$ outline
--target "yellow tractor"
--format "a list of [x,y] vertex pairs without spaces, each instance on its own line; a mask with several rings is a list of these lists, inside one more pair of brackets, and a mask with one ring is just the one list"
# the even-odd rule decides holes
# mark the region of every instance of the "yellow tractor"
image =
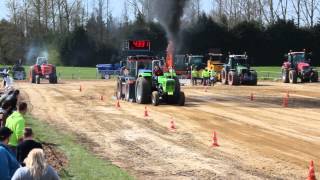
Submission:
[[210,53],[208,54],[209,58],[207,62],[207,69],[212,72],[215,72],[211,74],[215,74],[215,77],[216,81],[222,82],[221,81],[221,72],[223,68],[223,54],[219,53]]

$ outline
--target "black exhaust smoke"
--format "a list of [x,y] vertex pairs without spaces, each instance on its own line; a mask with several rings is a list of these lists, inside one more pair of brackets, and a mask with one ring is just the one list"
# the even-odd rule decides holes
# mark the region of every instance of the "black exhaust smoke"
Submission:
[[181,22],[181,18],[183,15],[185,6],[189,0],[153,0],[151,1],[153,6],[152,8],[157,19],[167,32],[168,40],[173,42],[175,48],[179,47],[180,37],[179,37]]

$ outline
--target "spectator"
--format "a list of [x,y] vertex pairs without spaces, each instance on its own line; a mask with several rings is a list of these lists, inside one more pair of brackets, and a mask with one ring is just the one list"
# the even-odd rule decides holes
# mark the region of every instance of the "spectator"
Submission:
[[18,169],[15,173],[12,178],[12,180],[59,180],[59,177],[56,171],[49,165],[46,162],[43,150],[41,149],[32,149],[25,160],[26,167],[22,167]]
[[163,76],[163,72],[159,66],[157,64],[154,68],[154,74],[157,76]]
[[5,127],[1,127],[0,130],[0,179],[3,180],[10,180],[13,175],[15,172],[20,166],[17,160],[16,159],[14,154],[7,146],[10,137],[12,133],[12,132],[10,129]]
[[4,127],[5,126],[7,117],[11,114],[9,114],[10,112],[11,106],[9,102],[7,101],[5,101],[0,109],[0,127]]
[[23,162],[24,160],[32,149],[38,148],[42,149],[42,145],[34,140],[33,137],[33,132],[31,128],[30,127],[26,127],[24,131],[24,136],[23,140],[17,147],[17,160],[24,166]]
[[6,124],[5,126],[9,128],[13,133],[9,140],[9,147],[15,152],[16,152],[16,148],[18,144],[22,139],[25,126],[25,122],[24,115],[26,114],[27,110],[27,104],[24,102],[22,102],[19,104],[18,111],[13,112],[7,119]]

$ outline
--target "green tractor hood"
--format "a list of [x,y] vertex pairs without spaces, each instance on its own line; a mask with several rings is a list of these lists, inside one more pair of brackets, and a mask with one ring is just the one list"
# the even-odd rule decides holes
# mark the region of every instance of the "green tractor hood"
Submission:
[[162,88],[164,92],[171,96],[172,95],[174,95],[176,83],[176,73],[173,71],[169,72],[165,72],[163,76],[159,76],[158,79],[158,83],[161,84]]

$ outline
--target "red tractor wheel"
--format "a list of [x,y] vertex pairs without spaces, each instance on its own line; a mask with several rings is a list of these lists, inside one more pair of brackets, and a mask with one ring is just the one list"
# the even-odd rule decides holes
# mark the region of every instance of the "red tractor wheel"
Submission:
[[29,76],[29,81],[32,83],[36,83],[36,77],[33,67],[30,71]]
[[311,82],[318,82],[319,81],[318,72],[317,71],[313,71],[312,75],[311,76]]
[[294,70],[290,70],[289,73],[289,79],[290,83],[296,84],[297,82],[297,72]]
[[289,71],[286,69],[282,69],[282,82],[285,83],[289,83]]

